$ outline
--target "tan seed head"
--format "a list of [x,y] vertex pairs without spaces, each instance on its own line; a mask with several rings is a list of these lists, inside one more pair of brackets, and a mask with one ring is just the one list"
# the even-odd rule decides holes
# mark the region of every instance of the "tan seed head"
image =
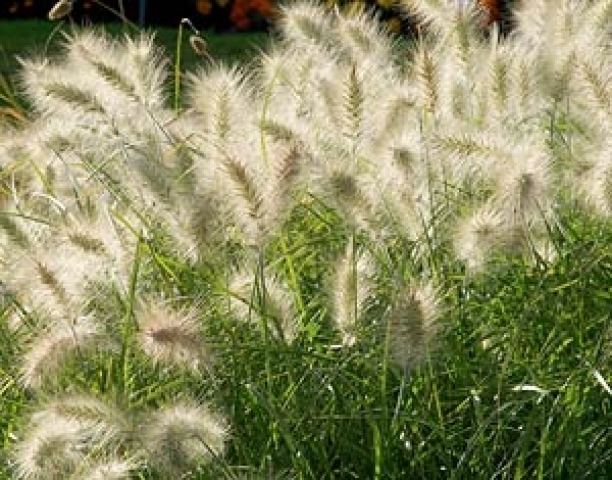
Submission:
[[52,8],[49,12],[48,15],[49,20],[54,21],[59,20],[70,14],[72,12],[73,2],[72,0],[59,0]]

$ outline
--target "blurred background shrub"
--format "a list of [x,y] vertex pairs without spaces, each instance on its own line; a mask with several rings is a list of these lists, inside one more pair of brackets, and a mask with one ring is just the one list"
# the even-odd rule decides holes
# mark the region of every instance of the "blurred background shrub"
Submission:
[[[190,17],[199,28],[212,28],[218,31],[244,30],[264,30],[268,28],[275,14],[278,2],[274,0],[176,0],[170,1],[148,0],[74,0],[73,17],[78,22],[89,22],[110,21],[116,19],[116,15],[110,10],[123,11],[126,17],[135,22],[145,23],[149,25],[177,25],[181,18]],[[376,10],[381,21],[394,33],[409,33],[415,30],[416,20],[407,15],[401,5],[401,1],[391,0],[325,0],[325,4],[330,8],[338,8],[345,12],[358,11],[365,8]],[[1,0],[0,5],[0,18],[44,18],[57,0]],[[487,12],[487,22],[499,22],[505,26],[509,25],[509,13],[511,4],[517,0],[473,0],[479,2]],[[464,0],[447,0],[451,2]]]

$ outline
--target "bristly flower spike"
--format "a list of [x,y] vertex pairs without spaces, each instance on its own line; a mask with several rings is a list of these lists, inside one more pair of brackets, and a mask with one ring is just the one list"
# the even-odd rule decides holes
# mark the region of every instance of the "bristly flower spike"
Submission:
[[212,362],[212,357],[201,335],[197,309],[184,309],[176,310],[170,307],[167,302],[151,301],[141,307],[137,313],[137,318],[140,329],[138,339],[140,346],[146,355],[150,357],[155,363],[187,368],[197,370],[203,367],[207,368]]
[[83,459],[84,453],[76,447],[83,439],[81,428],[78,422],[70,419],[57,419],[50,425],[36,425],[26,433],[24,437],[16,444],[13,456],[16,478],[23,480],[34,480],[42,478],[56,479],[61,478],[67,478],[74,469]]
[[57,322],[36,338],[29,349],[25,352],[21,372],[21,380],[24,387],[35,388],[40,387],[46,378],[60,369],[67,357],[76,352],[82,353],[86,350],[100,349],[112,347],[112,344],[91,317],[82,317],[73,322],[66,320]]
[[371,293],[373,268],[371,259],[369,255],[356,253],[353,241],[347,245],[346,252],[338,262],[335,272],[333,297],[334,305],[334,321],[342,336],[342,345],[351,347],[356,341],[358,323],[365,309],[367,301]]
[[128,480],[132,477],[131,473],[139,467],[138,462],[134,459],[108,458],[94,463],[86,464],[85,468],[72,478],[75,480]]
[[52,21],[56,21],[61,19],[65,17],[71,13],[73,8],[73,0],[59,0],[51,9],[48,13],[48,19]]
[[494,253],[503,250],[511,249],[517,246],[516,232],[508,226],[508,221],[498,209],[490,205],[484,205],[467,217],[459,221],[454,237],[454,246],[457,257],[465,263],[468,270],[474,273],[482,272]]
[[205,57],[212,61],[212,59],[208,53],[208,46],[205,40],[202,38],[201,33],[193,24],[189,18],[183,18],[180,23],[187,26],[191,29],[192,33],[189,38],[189,42],[192,49],[198,56]]
[[387,322],[389,356],[393,363],[404,370],[412,368],[426,359],[433,346],[436,335],[439,330],[438,319],[441,313],[440,301],[435,288],[430,282],[412,284],[399,293],[395,306],[391,309]]
[[207,59],[212,60],[208,52],[208,46],[205,40],[200,36],[195,34],[190,36],[189,41],[191,47],[194,52],[199,56],[209,58]]
[[181,474],[201,462],[211,462],[223,455],[228,434],[228,427],[224,419],[211,411],[208,407],[189,402],[181,401],[152,413],[144,424],[142,438],[149,461],[156,468],[173,476],[165,478],[179,478]]
[[[16,477],[23,480],[75,478],[71,475],[83,468],[83,460],[94,452],[99,452],[106,447],[116,449],[124,438],[127,424],[121,412],[93,397],[80,395],[61,398],[50,403],[32,414],[28,425],[15,449],[14,460]],[[116,475],[104,477],[106,480],[128,478]],[[76,478],[103,478],[92,476],[82,477],[78,476]]]

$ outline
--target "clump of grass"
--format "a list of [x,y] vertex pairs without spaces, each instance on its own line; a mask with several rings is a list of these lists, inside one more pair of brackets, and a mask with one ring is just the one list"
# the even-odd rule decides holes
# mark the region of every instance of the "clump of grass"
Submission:
[[2,388],[0,424],[9,459],[3,467],[17,478],[298,478],[511,477],[602,477],[611,465],[605,416],[609,406],[610,162],[609,8],[590,2],[522,2],[516,14],[516,32],[505,37],[484,28],[477,6],[430,0],[406,0],[405,7],[423,20],[423,36],[405,52],[365,11],[344,16],[308,2],[285,8],[276,45],[248,70],[210,62],[188,76],[180,109],[170,107],[164,94],[168,66],[148,35],[116,40],[85,30],[67,36],[62,56],[22,61],[22,83],[32,105],[31,121],[0,131],[0,244],[3,291],[0,362],[7,379]]

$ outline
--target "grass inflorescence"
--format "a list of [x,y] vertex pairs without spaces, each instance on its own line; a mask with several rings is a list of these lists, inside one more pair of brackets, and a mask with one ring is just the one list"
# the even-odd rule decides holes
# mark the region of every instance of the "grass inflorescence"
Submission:
[[0,131],[0,241],[2,296],[0,330],[0,475],[22,479],[319,478],[604,478],[612,466],[609,422],[612,279],[612,145],[610,141],[610,1],[520,2],[512,34],[502,36],[485,22],[476,4],[435,0],[405,0],[404,7],[423,22],[419,42],[399,44],[367,13],[357,10],[347,16],[306,2],[284,8],[273,47],[252,65],[228,67],[207,57],[199,70],[174,76],[185,83],[168,99],[169,63],[148,34],[117,38],[86,30],[70,33],[56,56],[21,60],[20,86],[31,108],[20,122],[6,122]]

